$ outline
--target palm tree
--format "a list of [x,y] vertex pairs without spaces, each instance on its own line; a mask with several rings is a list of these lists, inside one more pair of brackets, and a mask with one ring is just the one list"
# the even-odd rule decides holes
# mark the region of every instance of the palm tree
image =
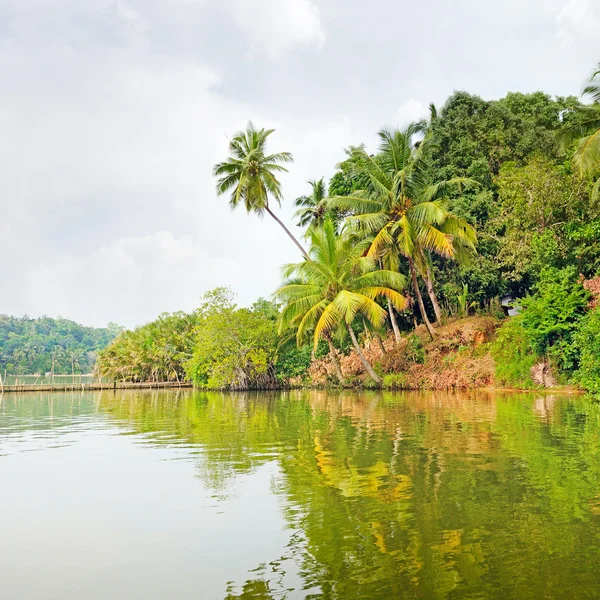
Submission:
[[[600,62],[597,68],[592,74],[587,85],[583,91],[583,96],[590,99],[592,103],[580,107],[578,111],[580,118],[575,120],[574,124],[568,127],[563,138],[563,145],[569,145],[577,139],[572,161],[573,165],[582,177],[587,176],[597,176],[600,169]],[[598,177],[592,191],[592,199],[600,197],[600,177]]]
[[326,186],[324,182],[324,177],[317,181],[309,181],[312,190],[310,195],[305,195],[298,198],[294,201],[294,206],[298,208],[295,215],[298,219],[298,227],[306,227],[312,225],[322,225],[327,214],[328,208],[326,200],[327,194]]
[[423,320],[432,339],[435,333],[428,317],[418,283],[418,272],[425,278],[438,321],[442,316],[434,291],[431,270],[428,266],[428,253],[432,252],[446,258],[456,258],[458,250],[474,249],[476,238],[475,229],[464,220],[451,213],[448,207],[447,196],[452,192],[476,185],[474,181],[466,178],[458,178],[432,183],[427,174],[427,163],[424,159],[424,151],[429,140],[428,136],[417,146],[413,145],[413,136],[426,130],[423,123],[410,124],[404,131],[383,129],[378,133],[381,141],[378,156],[370,156],[364,147],[352,148],[348,152],[355,173],[367,176],[369,183],[367,189],[355,192],[348,197],[335,197],[330,200],[330,206],[350,211],[352,215],[346,219],[348,224],[356,230],[373,238],[367,255],[388,262],[395,259],[394,255],[399,254],[407,260],[413,288]]
[[388,299],[396,309],[403,310],[408,302],[401,292],[405,284],[405,278],[397,272],[379,269],[375,258],[365,255],[369,247],[369,240],[357,241],[349,235],[336,236],[336,227],[328,218],[322,228],[311,228],[308,233],[311,244],[310,259],[285,267],[284,276],[290,279],[275,293],[285,304],[282,313],[282,324],[296,327],[297,345],[302,345],[308,332],[312,332],[315,348],[322,337],[330,343],[331,337],[341,327],[345,328],[366,371],[375,382],[381,384],[381,379],[367,360],[361,349],[351,325],[357,315],[361,314],[370,325],[377,329],[384,325],[387,313],[376,301]]
[[280,206],[282,198],[281,185],[275,174],[288,171],[283,165],[293,161],[292,155],[287,152],[271,154],[266,153],[267,139],[275,130],[256,129],[250,121],[245,130],[236,133],[230,143],[230,155],[226,160],[215,165],[213,169],[213,175],[218,178],[216,189],[218,194],[221,195],[231,190],[230,205],[232,209],[243,203],[248,213],[252,212],[261,216],[266,212],[280,225],[307,259],[308,255],[298,241],[279,218],[273,213],[269,205],[269,198],[274,199]]

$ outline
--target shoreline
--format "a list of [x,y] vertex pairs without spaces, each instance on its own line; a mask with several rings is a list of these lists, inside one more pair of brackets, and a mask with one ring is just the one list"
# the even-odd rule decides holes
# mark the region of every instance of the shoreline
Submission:
[[441,389],[422,388],[418,389],[406,388],[386,388],[344,387],[298,386],[264,389],[230,390],[195,388],[191,382],[114,382],[110,384],[78,384],[19,385],[7,386],[0,390],[0,394],[5,393],[58,392],[76,392],[122,390],[160,390],[183,389],[221,393],[260,392],[292,391],[303,390],[330,391],[352,391],[356,392],[365,391],[374,392],[381,391],[408,392],[469,392],[478,391],[492,393],[534,393],[576,395],[585,395],[586,391],[571,386],[544,388],[507,388],[491,386],[479,387],[461,387]]

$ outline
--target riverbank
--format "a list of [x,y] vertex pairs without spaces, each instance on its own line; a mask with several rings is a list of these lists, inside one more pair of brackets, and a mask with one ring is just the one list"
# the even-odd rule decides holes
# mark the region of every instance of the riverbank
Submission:
[[[397,342],[391,332],[384,340],[373,336],[364,340],[362,350],[384,382],[378,387],[365,372],[360,358],[354,350],[345,355],[338,353],[338,359],[345,381],[344,389],[370,389],[379,388],[391,390],[488,390],[507,392],[523,391],[532,389],[564,393],[583,393],[574,385],[558,386],[547,363],[536,364],[531,372],[531,380],[522,386],[503,385],[496,376],[496,364],[492,350],[499,329],[504,321],[490,316],[473,316],[452,320],[436,327],[433,341],[423,325]],[[3,386],[5,392],[56,391],[76,391],[122,389],[176,389],[193,387],[192,382],[124,382],[96,383]],[[330,354],[318,359],[313,359],[306,372],[300,376],[291,379],[278,389],[341,389]],[[537,373],[542,373],[543,377],[536,382]]]

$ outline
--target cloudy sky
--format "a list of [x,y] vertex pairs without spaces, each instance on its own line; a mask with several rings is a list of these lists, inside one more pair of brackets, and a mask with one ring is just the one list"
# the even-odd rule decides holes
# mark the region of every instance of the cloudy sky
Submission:
[[204,290],[230,284],[242,305],[272,293],[279,281],[279,264],[300,259],[294,247],[273,221],[230,211],[225,198],[216,198],[210,167],[227,154],[227,136],[244,126],[248,119],[277,130],[271,138],[273,151],[288,150],[296,157],[289,174],[282,178],[286,201],[279,214],[292,223],[291,200],[307,191],[306,180],[331,175],[346,145],[372,141],[379,126],[401,124],[422,116],[429,101],[441,104],[455,88],[493,99],[512,91],[543,90],[557,95],[577,94],[590,70],[600,59],[600,3],[596,0],[456,0],[371,0],[143,0],[0,0],[0,250],[1,254],[0,313],[63,316],[98,327],[113,321],[129,326],[144,323],[163,311],[194,309]]

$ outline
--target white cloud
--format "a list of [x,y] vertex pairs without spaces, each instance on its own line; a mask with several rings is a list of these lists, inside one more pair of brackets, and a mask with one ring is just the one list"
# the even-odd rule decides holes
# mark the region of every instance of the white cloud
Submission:
[[[489,30],[490,15],[477,0],[468,0],[462,12],[442,3],[430,22],[439,44],[421,47],[418,29],[404,31],[404,45],[420,49],[412,63],[401,62],[389,50],[397,41],[399,20],[430,18],[424,5],[387,0],[382,5],[388,17],[382,21],[380,11],[365,11],[361,0],[84,0],[0,0],[0,254],[3,258],[0,312],[63,315],[100,326],[110,320],[132,326],[165,310],[191,309],[205,289],[229,283],[245,305],[272,292],[280,282],[280,264],[297,260],[299,254],[275,222],[228,209],[226,198],[216,198],[210,167],[227,154],[227,136],[242,127],[250,117],[257,125],[277,128],[269,147],[293,152],[296,161],[282,180],[286,202],[278,214],[291,225],[294,198],[307,191],[306,179],[328,178],[348,145],[362,142],[375,149],[380,125],[401,125],[427,115],[427,101],[442,102],[455,85],[486,96],[514,89],[529,91],[533,85],[552,93],[577,93],[593,56],[559,51],[553,22],[562,0],[536,1],[526,11],[516,10],[517,0],[498,6]],[[588,31],[599,10],[593,3],[575,0],[575,8],[561,17],[562,27],[587,44],[597,38]],[[472,33],[457,44],[449,19],[456,19]],[[242,60],[250,47],[256,61]],[[529,33],[537,22],[539,36]],[[530,61],[520,69],[523,55]],[[298,52],[322,47],[320,52]]]
[[56,255],[36,266],[26,276],[30,309],[35,314],[59,314],[84,322],[99,325],[116,320],[130,326],[154,319],[160,312],[192,309],[198,306],[198,299],[206,289],[227,284],[239,271],[239,267],[232,259],[217,259],[190,236],[176,237],[170,232],[162,231],[151,235],[120,239],[88,255]]
[[562,45],[566,47],[573,47],[577,51],[590,57],[590,61],[596,58],[599,50],[600,28],[600,6],[597,1],[587,0],[571,0],[560,11],[556,19],[557,32]]
[[398,110],[396,114],[397,125],[400,127],[404,127],[411,123],[427,117],[428,113],[428,106],[422,102],[413,98],[411,98],[403,103]]
[[249,37],[250,45],[249,56],[264,55],[273,59],[278,58],[296,46],[313,46],[320,47],[324,44],[325,36],[318,7],[310,0],[230,0],[232,15],[239,28]]

